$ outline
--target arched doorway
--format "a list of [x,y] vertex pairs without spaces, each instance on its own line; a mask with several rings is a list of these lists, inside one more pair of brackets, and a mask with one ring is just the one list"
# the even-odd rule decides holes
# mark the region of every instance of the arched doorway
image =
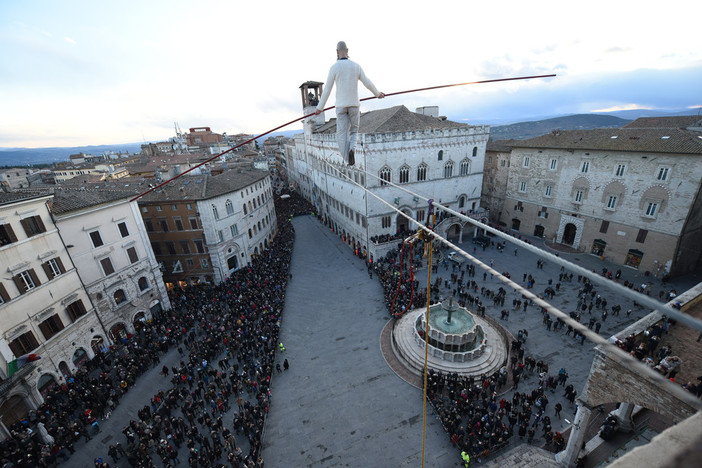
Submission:
[[74,353],[72,360],[75,367],[82,367],[82,366],[86,361],[88,359],[88,355],[86,351],[82,348],[78,348]]
[[[409,230],[409,223],[408,219],[400,214],[396,215],[396,220],[397,232],[404,232]],[[411,213],[406,210],[401,210],[404,214],[411,217]]]
[[545,229],[544,226],[538,225],[536,225],[534,231],[534,236],[539,237],[543,237]]
[[520,231],[519,230],[521,224],[521,221],[517,218],[513,218],[512,221],[512,225],[511,229],[516,231]]
[[37,384],[37,388],[41,395],[45,398],[50,390],[56,385],[56,380],[53,375],[49,374],[43,374],[39,379]]
[[112,327],[110,331],[113,341],[126,341],[128,336],[125,324],[121,322]]
[[451,242],[455,242],[459,240],[461,233],[461,226],[458,224],[454,224],[449,227],[447,231],[447,237]]
[[0,406],[0,418],[5,426],[8,428],[25,418],[31,408],[29,407],[24,399],[18,395],[13,395]]
[[91,340],[91,349],[93,350],[94,354],[98,354],[102,352],[106,351],[106,346],[104,342],[104,340],[102,336],[96,335]]
[[562,243],[568,245],[573,245],[575,238],[577,230],[576,226],[572,223],[568,223],[565,227],[563,232]]
[[67,379],[71,377],[71,373],[69,368],[66,362],[65,361],[61,361],[58,366],[59,370],[64,378],[65,379]]

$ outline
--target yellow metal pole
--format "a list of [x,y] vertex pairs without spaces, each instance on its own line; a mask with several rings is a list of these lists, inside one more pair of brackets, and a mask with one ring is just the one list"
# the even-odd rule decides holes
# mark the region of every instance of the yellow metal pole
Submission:
[[[425,452],[426,424],[427,388],[428,364],[428,345],[430,304],[431,292],[431,273],[432,269],[433,239],[430,233],[428,235],[429,240],[428,245],[429,252],[428,257],[428,269],[427,292],[427,306],[425,319],[426,323],[425,330],[425,346],[424,369],[423,409],[423,423],[422,446],[422,455],[421,466],[424,468]],[[435,215],[433,215],[433,221],[432,226],[435,222]]]

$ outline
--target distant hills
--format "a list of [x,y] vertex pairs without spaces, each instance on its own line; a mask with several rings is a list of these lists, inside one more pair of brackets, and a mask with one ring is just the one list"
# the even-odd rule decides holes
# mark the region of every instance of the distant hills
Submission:
[[[645,117],[681,115],[690,115],[695,113],[693,109],[660,111],[642,109],[636,110],[621,111],[599,114],[580,114],[552,117],[547,117],[537,120],[513,123],[505,125],[493,125],[497,122],[470,122],[474,125],[491,124],[490,137],[494,140],[512,139],[523,140],[549,133],[556,129],[565,130],[576,130],[600,128],[619,128],[637,118]],[[69,160],[71,154],[83,153],[98,155],[108,151],[136,153],[141,150],[141,143],[130,143],[128,144],[70,147],[33,148],[0,148],[0,166],[23,166],[43,164],[49,165],[56,162]],[[290,137],[303,131],[300,129],[274,132],[260,139],[257,143],[262,144],[267,138],[280,135]]]
[[521,140],[535,137],[549,133],[556,129],[565,130],[581,130],[599,128],[618,128],[632,121],[615,116],[595,114],[577,114],[568,116],[558,117],[542,120],[516,123],[508,125],[494,126],[490,128],[490,137],[494,140],[514,139]]
[[87,154],[100,155],[108,151],[119,152],[128,152],[133,154],[141,151],[141,143],[131,143],[127,144],[67,147],[31,148],[0,148],[0,166],[15,166],[19,167],[31,165],[46,164],[50,164],[61,161],[68,161],[71,154],[83,153]]

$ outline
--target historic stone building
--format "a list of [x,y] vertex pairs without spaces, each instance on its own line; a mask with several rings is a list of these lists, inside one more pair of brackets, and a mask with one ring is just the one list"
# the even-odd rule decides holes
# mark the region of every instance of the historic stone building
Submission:
[[[323,113],[306,120],[304,134],[296,135],[294,147],[286,153],[285,163],[281,165],[287,172],[288,181],[316,206],[318,214],[350,246],[372,257],[382,256],[398,243],[393,236],[416,226],[355,184],[359,184],[419,222],[426,223],[427,203],[389,185],[385,181],[405,186],[410,190],[465,213],[479,212],[484,159],[489,130],[489,126],[472,126],[450,121],[438,116],[438,107],[426,107],[412,113],[402,105],[361,114],[355,167],[345,167],[339,154],[335,137],[336,119],[325,122]],[[307,96],[321,93],[321,83],[307,82],[302,92],[305,116],[315,110]],[[456,241],[463,237],[466,224],[457,219],[444,229]]]
[[92,299],[107,334],[95,333],[91,340],[91,349],[97,353],[133,333],[135,324],[148,319],[162,310],[170,310],[170,304],[159,266],[155,258],[136,202],[128,201],[134,196],[130,192],[107,190],[64,190],[56,190],[51,209],[57,226],[63,238],[69,242],[68,251],[86,288]]
[[[0,266],[2,273],[0,280],[0,385],[0,433],[8,434],[5,429],[43,401],[42,394],[52,384],[71,374],[82,362],[94,354],[90,344],[94,336],[106,333],[69,255],[66,243],[73,240],[63,238],[53,221],[49,209],[53,195],[47,192],[22,192],[0,193]],[[8,363],[21,356],[30,353],[38,354],[42,359],[22,368],[12,376],[8,375]]]
[[156,259],[163,267],[164,280],[168,287],[183,286],[205,282],[218,283],[228,278],[232,272],[251,262],[252,258],[267,248],[277,229],[270,176],[269,172],[249,168],[229,170],[215,176],[210,175],[184,176],[142,197],[138,202]]
[[487,142],[481,201],[481,206],[488,210],[490,215],[490,221],[506,226],[506,224],[502,219],[502,213],[507,185],[512,147],[508,145],[514,144],[515,140],[503,140],[495,141],[491,140]]
[[681,118],[655,119],[655,125],[650,125],[649,119],[640,119],[620,129],[601,129],[577,131],[556,131],[544,136],[512,143],[507,186],[501,219],[512,230],[546,238],[627,266],[644,270],[657,275],[686,273],[698,266],[702,249],[702,196],[700,192],[702,176],[702,131],[695,118]]

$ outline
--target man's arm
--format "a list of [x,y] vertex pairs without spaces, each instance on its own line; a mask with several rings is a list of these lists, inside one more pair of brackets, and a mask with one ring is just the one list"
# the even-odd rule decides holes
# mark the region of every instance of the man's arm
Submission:
[[323,110],[328,99],[330,95],[335,82],[336,76],[335,69],[333,65],[329,72],[325,88],[323,92],[319,102],[316,108],[315,115],[319,115]]

